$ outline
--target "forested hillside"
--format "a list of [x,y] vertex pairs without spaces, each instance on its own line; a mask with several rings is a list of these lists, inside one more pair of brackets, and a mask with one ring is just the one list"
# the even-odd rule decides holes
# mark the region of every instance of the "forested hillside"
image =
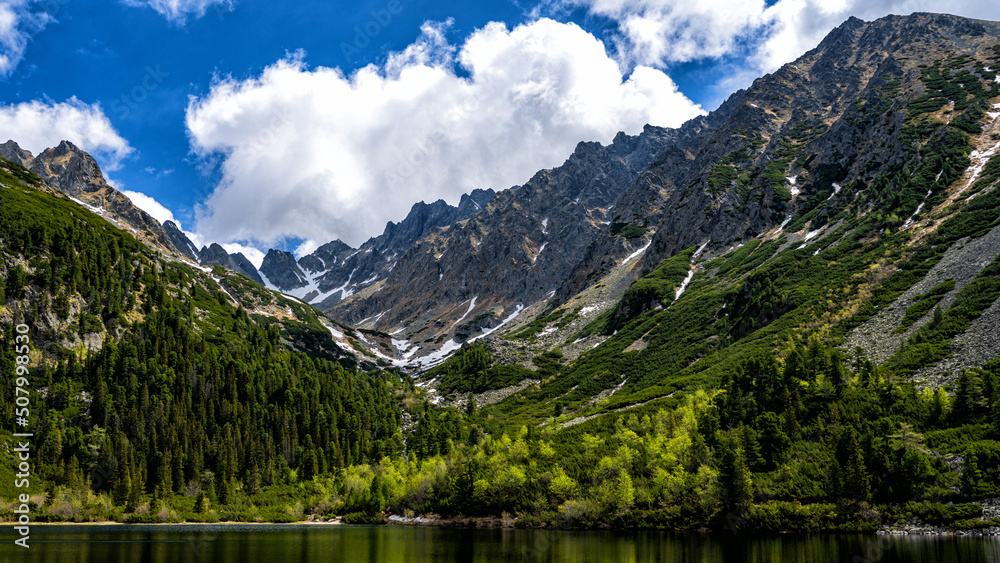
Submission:
[[[15,388],[12,381],[2,387],[2,432],[31,431],[38,470],[33,493],[47,492],[52,517],[121,517],[123,510],[137,519],[186,495],[203,510],[214,501],[226,506],[271,485],[289,484],[401,451],[400,400],[407,384],[393,373],[360,373],[335,361],[341,354],[309,306],[283,299],[245,281],[243,300],[264,306],[274,299],[298,314],[279,319],[244,308],[206,272],[158,257],[129,234],[40,185],[38,178],[15,163],[3,161],[0,207],[0,239],[3,247],[2,344],[4,377],[15,372],[15,324],[30,326],[32,397],[28,426],[15,428]],[[12,464],[4,463],[4,497],[13,498]],[[300,352],[294,341],[305,341],[311,353]],[[223,284],[231,274],[217,271]],[[325,349],[315,339],[326,334]]]
[[[34,498],[46,519],[197,520],[296,520],[314,516],[382,524],[390,514],[532,526],[869,532],[902,526],[997,531],[1000,525],[1000,135],[1000,24],[920,14],[866,23],[852,18],[802,58],[735,94],[719,111],[664,139],[679,143],[653,159],[615,206],[614,221],[592,223],[577,271],[562,263],[564,289],[533,303],[508,302],[518,313],[479,312],[472,294],[435,321],[437,333],[410,344],[399,335],[337,327],[303,302],[278,295],[224,268],[204,270],[159,255],[82,207],[58,195],[17,164],[3,161],[0,219],[4,375],[16,371],[15,325],[30,326],[31,424],[40,472]],[[384,371],[345,353],[340,343],[367,335],[390,342],[404,354],[415,345],[450,343],[457,353],[425,372]],[[2,432],[16,432],[14,389],[3,387]],[[583,174],[558,183],[565,195],[594,179]],[[526,221],[547,235],[548,221]],[[412,261],[440,259],[427,251]],[[547,295],[539,285],[525,295]]]

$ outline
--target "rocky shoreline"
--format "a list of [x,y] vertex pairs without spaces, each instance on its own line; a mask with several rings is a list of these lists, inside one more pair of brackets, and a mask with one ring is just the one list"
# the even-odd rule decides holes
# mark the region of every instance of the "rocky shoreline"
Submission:
[[[918,535],[941,536],[994,537],[1000,536],[1000,526],[994,526],[980,529],[968,530],[956,530],[952,527],[941,525],[931,525],[916,519],[910,519],[900,524],[881,526],[876,533],[880,535]],[[1000,497],[973,501],[983,508],[983,512],[980,518],[985,521],[1000,518]]]

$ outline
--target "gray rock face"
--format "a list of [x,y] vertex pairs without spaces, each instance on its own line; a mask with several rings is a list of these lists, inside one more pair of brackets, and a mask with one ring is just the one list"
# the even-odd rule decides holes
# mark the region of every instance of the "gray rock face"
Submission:
[[[564,164],[556,169],[540,171],[524,185],[500,192],[480,211],[467,220],[456,223],[445,229],[433,229],[401,256],[378,292],[334,306],[329,313],[354,322],[383,312],[376,325],[380,330],[408,323],[425,315],[431,316],[413,324],[413,331],[403,333],[407,338],[433,341],[442,335],[461,338],[470,334],[469,323],[478,328],[497,324],[484,317],[491,314],[500,321],[509,317],[520,303],[532,302],[559,288],[609,218],[611,208],[636,177],[674,137],[674,132],[649,126],[639,136],[618,135],[610,146],[582,142]],[[477,301],[470,311],[471,298]]]
[[299,260],[298,264],[300,268],[307,272],[320,272],[325,271],[333,267],[346,256],[354,252],[353,248],[339,240],[335,240],[320,247],[315,251],[309,255],[303,257]]
[[231,261],[235,267],[234,270],[244,274],[258,283],[264,286],[264,282],[258,271],[250,261],[241,253],[230,254]]
[[417,241],[436,229],[444,228],[468,219],[488,205],[495,195],[495,191],[478,189],[463,195],[457,207],[440,200],[430,203],[419,202],[413,205],[406,218],[398,223],[388,222],[382,235],[369,239],[357,250],[338,240],[326,244],[296,262],[289,256],[281,257],[277,254],[270,260],[265,259],[268,270],[263,272],[277,288],[283,291],[291,291],[315,283],[318,291],[303,297],[322,308],[331,306],[345,297],[371,286],[386,278],[397,262]]
[[[666,258],[687,247],[709,243],[709,250],[723,250],[772,230],[808,206],[817,206],[812,222],[796,226],[797,231],[831,219],[840,205],[870,182],[884,167],[903,158],[901,137],[907,98],[922,91],[919,65],[941,58],[940,45],[946,44],[958,53],[990,49],[1000,34],[1000,24],[929,14],[889,17],[868,23],[852,18],[832,32],[818,47],[733,95],[716,110],[675,130],[648,128],[639,137],[620,136],[608,147],[584,142],[562,167],[537,173],[527,184],[499,193],[483,211],[446,229],[432,229],[399,258],[378,291],[354,296],[328,309],[330,314],[355,323],[374,316],[379,330],[405,329],[398,334],[431,350],[447,338],[461,339],[476,332],[476,324],[492,324],[484,315],[503,320],[521,305],[536,303],[555,290],[555,304],[579,292],[634,252],[649,244],[636,277],[650,271]],[[897,83],[898,94],[885,98],[887,85]],[[796,192],[790,195],[788,177],[798,177]]]
[[32,159],[31,153],[22,149],[12,140],[1,145],[0,152],[5,158],[18,161],[36,174],[51,187],[86,204],[100,209],[102,216],[118,226],[131,231],[141,240],[152,246],[167,252],[178,252],[158,221],[137,206],[125,195],[108,185],[98,164],[91,156],[68,141],[63,141],[56,147],[47,149]]
[[164,230],[174,247],[185,256],[195,261],[199,261],[199,252],[197,248],[184,232],[180,230],[174,222],[168,220],[162,224]]
[[199,253],[199,261],[202,265],[209,266],[213,266],[218,265],[243,274],[264,286],[263,280],[256,269],[242,253],[230,254],[219,244],[214,243],[209,246],[203,248]]
[[67,141],[63,141],[56,147],[47,149],[41,153],[31,163],[29,169],[38,175],[50,185],[62,192],[75,197],[85,193],[96,192],[108,187],[98,164],[91,156]]
[[270,249],[264,259],[260,271],[275,286],[284,291],[301,288],[307,285],[307,276],[298,266],[292,254],[274,249]]
[[28,167],[33,159],[33,155],[28,151],[23,149],[13,140],[8,140],[8,141],[0,145],[0,156],[23,166]]
[[[881,89],[894,80],[899,82],[899,92],[921,91],[919,65],[940,58],[939,45],[946,44],[970,52],[987,45],[1000,33],[1000,23],[974,21],[946,15],[920,14],[906,17],[891,16],[868,23],[853,17],[830,33],[815,49],[734,94],[710,115],[687,122],[677,132],[676,142],[665,149],[630,188],[614,211],[613,223],[642,225],[655,234],[636,277],[649,273],[664,259],[685,248],[709,242],[708,249],[724,249],[777,227],[782,221],[804,207],[809,197],[831,188],[832,183],[864,186],[885,166],[903,157],[901,139],[906,101],[896,98],[876,121],[866,111],[885,103]],[[557,297],[563,299],[581,290],[588,280],[606,272],[632,249],[609,231],[600,234]],[[801,194],[784,203],[761,173],[768,164],[783,158],[783,141],[800,143],[798,158],[786,163],[781,175],[800,177]],[[748,182],[736,181],[713,188],[709,177],[726,158],[734,164],[737,174],[747,174]],[[845,192],[828,202],[831,209],[849,193]],[[987,32],[983,40],[973,39]]]

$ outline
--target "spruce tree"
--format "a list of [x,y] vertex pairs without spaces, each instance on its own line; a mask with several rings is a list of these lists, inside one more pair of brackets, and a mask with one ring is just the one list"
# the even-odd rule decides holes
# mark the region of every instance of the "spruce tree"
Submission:
[[753,484],[751,474],[747,464],[739,433],[735,433],[728,441],[720,443],[722,454],[719,464],[718,483],[719,499],[724,509],[737,517],[743,514],[750,505],[753,497]]

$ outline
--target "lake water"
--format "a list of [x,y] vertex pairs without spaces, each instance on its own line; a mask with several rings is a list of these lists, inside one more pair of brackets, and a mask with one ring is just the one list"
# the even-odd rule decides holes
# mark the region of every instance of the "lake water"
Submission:
[[659,532],[589,532],[534,530],[488,530],[390,526],[366,527],[315,525],[217,525],[129,526],[115,525],[31,526],[30,549],[14,546],[12,529],[7,526],[0,547],[0,562],[53,562],[64,563],[165,562],[282,563],[305,562],[465,562],[484,563],[517,561],[559,563],[635,562],[656,561],[684,563],[699,562],[780,563],[1000,563],[1000,538],[798,535],[739,537],[728,534],[682,534]]

